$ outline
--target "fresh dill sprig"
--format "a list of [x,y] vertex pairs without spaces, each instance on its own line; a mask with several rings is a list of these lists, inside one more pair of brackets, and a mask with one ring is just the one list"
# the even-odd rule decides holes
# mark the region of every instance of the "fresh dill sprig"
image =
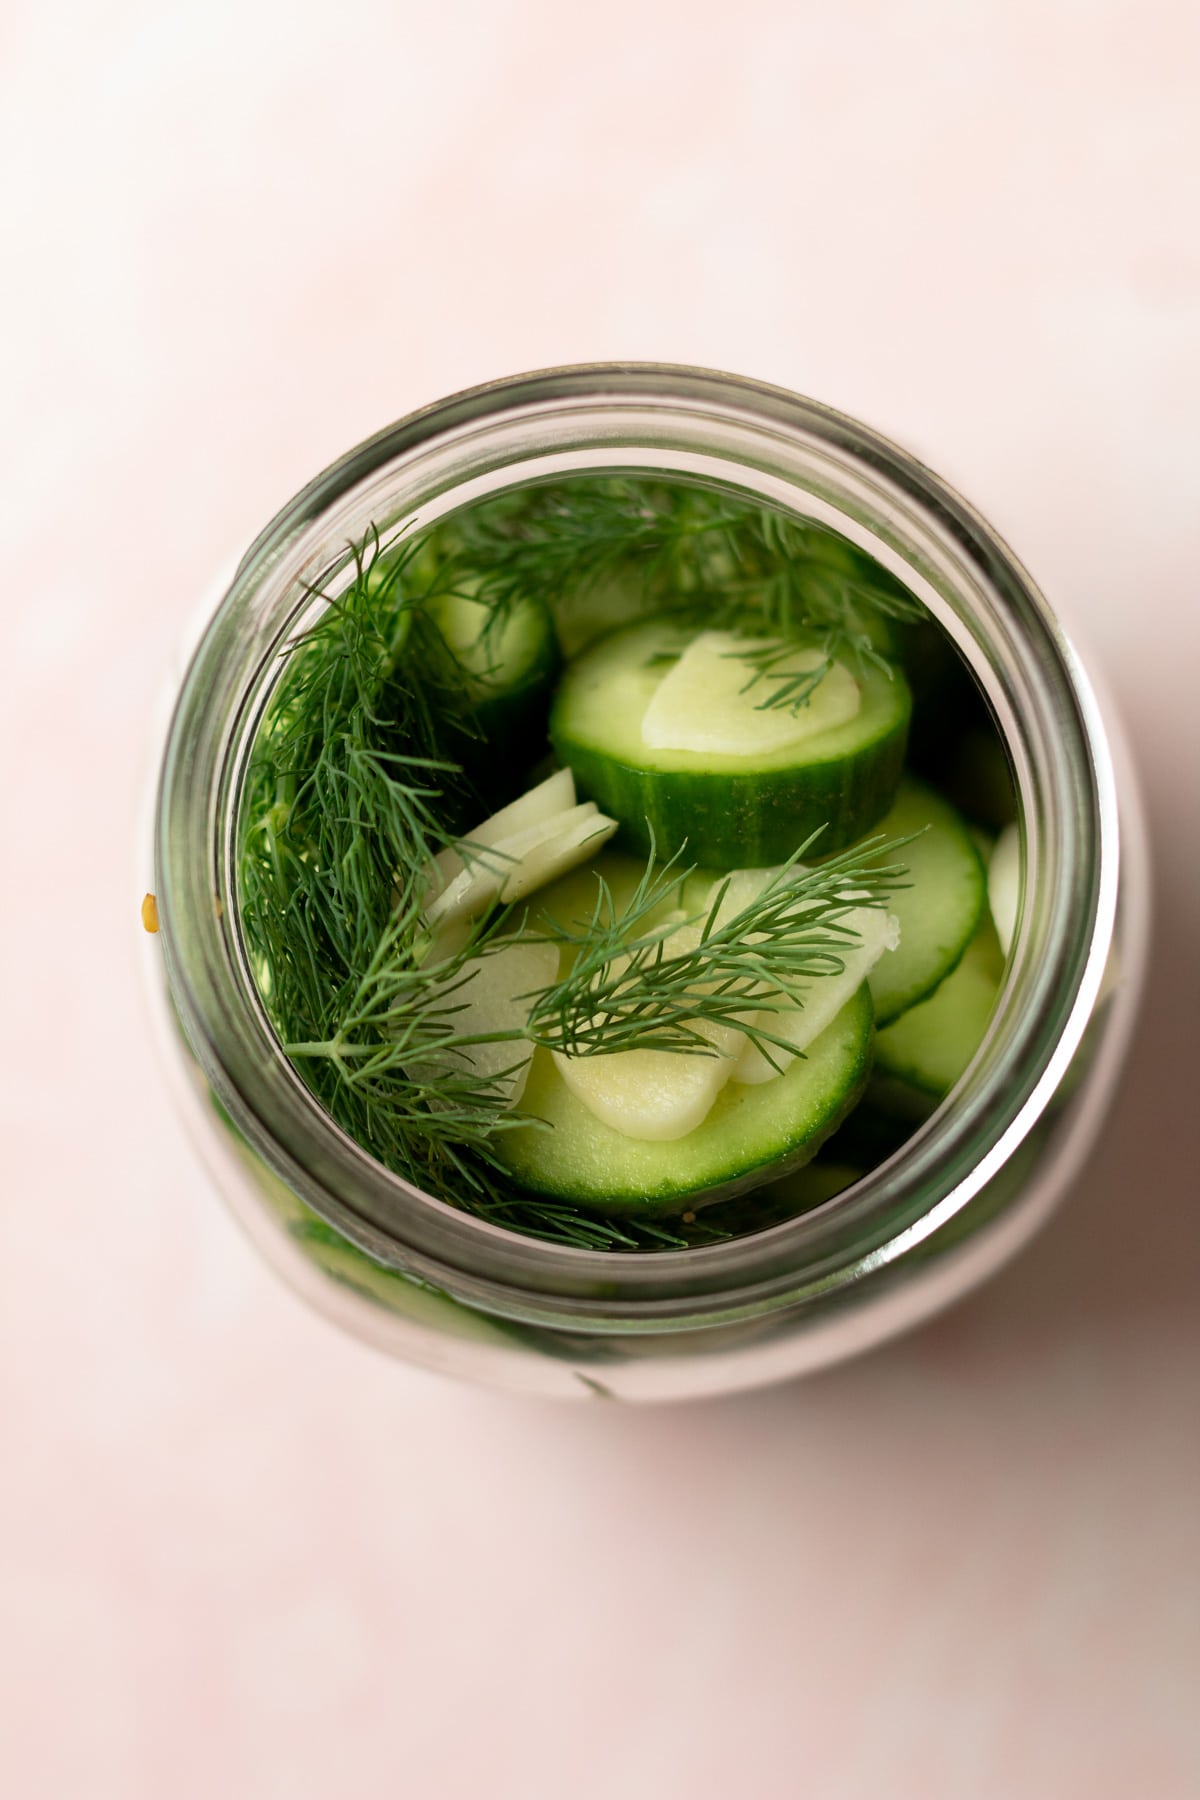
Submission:
[[[558,925],[551,932],[574,951],[573,965],[559,982],[533,996],[528,1032],[532,1042],[576,1056],[595,1056],[642,1049],[711,1056],[717,1053],[702,1027],[718,1025],[738,1031],[769,1057],[772,1048],[789,1051],[788,1041],[770,1030],[769,1015],[802,1005],[811,980],[843,971],[845,953],[862,941],[847,916],[865,906],[881,906],[904,881],[904,867],[878,860],[890,848],[879,838],[810,869],[799,862],[815,841],[811,839],[744,905],[726,910],[730,882],[718,885],[704,912],[664,930],[661,910],[682,876],[670,863],[657,871],[652,857],[627,907],[618,914],[602,879],[591,916],[574,927]],[[687,934],[688,924],[700,928],[694,943]]]
[[[530,489],[454,516],[429,532],[384,539],[373,530],[308,590],[323,614],[286,648],[284,671],[252,747],[242,792],[238,898],[245,943],[275,1032],[315,1097],[348,1134],[397,1175],[503,1228],[575,1247],[620,1250],[676,1248],[721,1237],[718,1227],[603,1217],[514,1188],[496,1153],[500,1134],[524,1122],[505,1110],[502,1080],[475,1075],[468,1051],[484,1042],[509,1041],[594,1055],[639,1046],[707,1054],[697,1023],[734,1017],[752,1001],[759,1022],[746,1031],[769,1054],[773,1039],[762,1019],[804,980],[840,965],[845,913],[896,881],[878,862],[786,871],[757,903],[681,957],[663,951],[650,916],[684,872],[651,867],[620,920],[602,889],[593,918],[577,929],[495,915],[447,962],[424,965],[426,877],[432,859],[479,809],[462,754],[479,727],[430,609],[437,596],[456,592],[486,607],[485,631],[528,593],[551,600],[580,585],[630,581],[647,611],[673,605],[719,621],[723,612],[756,638],[822,627],[838,634],[859,627],[854,592],[829,579],[821,605],[796,599],[778,563],[789,550],[771,515],[698,487],[607,477]],[[573,968],[531,999],[530,1027],[519,1033],[466,1034],[458,1017],[469,962],[515,941],[555,934],[576,957]]]
[[431,534],[440,549],[431,585],[459,592],[469,582],[472,595],[493,605],[500,615],[524,593],[544,593],[554,609],[580,594],[621,584],[626,604],[645,610],[679,610],[712,625],[734,628],[749,640],[744,653],[753,681],[761,681],[786,649],[760,649],[753,639],[791,640],[803,635],[813,640],[823,660],[803,677],[767,685],[760,708],[796,710],[805,704],[833,662],[841,657],[890,673],[897,631],[927,619],[926,610],[902,585],[833,532],[708,488],[632,477],[578,477],[530,488],[469,508]]
[[[336,1051],[305,1069],[306,1079],[346,1129],[412,1178],[430,1157],[453,1156],[451,1120],[435,1120],[417,1154],[402,1125],[408,1096],[381,1095],[370,1079],[345,1081],[345,1024],[357,1018],[374,975],[403,945],[415,911],[421,873],[451,835],[447,822],[466,802],[461,767],[442,752],[443,719],[456,717],[453,691],[439,692],[432,679],[437,667],[420,654],[420,614],[401,589],[408,549],[393,550],[379,580],[383,547],[375,537],[353,553],[353,576],[315,626],[289,646],[286,682],[258,733],[250,760],[242,808],[240,908],[246,940],[272,1020],[284,1042],[330,1043]],[[465,1136],[485,1135],[491,1122],[485,1097],[473,1118],[460,1120]],[[397,872],[402,877],[401,904],[396,904]]]
[[768,683],[768,692],[759,700],[756,710],[789,710],[794,714],[807,703],[833,666],[836,659],[836,649],[825,637],[813,665],[799,670],[787,666],[795,661],[795,644],[784,639],[768,638],[760,640],[750,639],[728,655],[744,664],[749,672],[740,692],[749,693],[761,683]]
[[273,1027],[313,1094],[342,1128],[393,1173],[505,1229],[577,1248],[629,1251],[674,1248],[722,1236],[663,1222],[598,1218],[569,1203],[526,1195],[514,1188],[495,1157],[495,1130],[504,1123],[494,1085],[443,1072],[434,1090],[395,1058],[396,1028],[405,1011],[423,1022],[424,1047],[455,1034],[445,1029],[444,967],[436,984],[415,971],[414,954],[426,868],[473,803],[461,762],[446,752],[446,738],[472,729],[455,688],[445,686],[445,646],[429,634],[423,608],[430,589],[419,540],[387,543],[374,531],[342,561],[311,586],[311,596],[327,603],[321,619],[286,647],[284,673],[255,739],[242,791],[238,899],[245,944]]
[[[846,917],[865,906],[881,906],[904,881],[904,867],[878,861],[889,847],[879,838],[810,869],[795,858],[772,875],[759,893],[737,909],[724,910],[730,882],[719,884],[704,912],[685,919],[662,916],[671,895],[695,870],[655,865],[653,854],[628,904],[619,912],[601,875],[591,915],[575,923],[543,919],[533,926],[498,915],[451,957],[431,965],[404,954],[421,928],[419,902],[410,898],[385,936],[331,1037],[284,1044],[289,1057],[330,1059],[347,1083],[379,1092],[381,1079],[390,1077],[389,1104],[412,1125],[430,1103],[455,1134],[480,1127],[488,1134],[529,1123],[504,1109],[504,1072],[485,1081],[471,1074],[471,1051],[486,1045],[532,1046],[589,1058],[641,1049],[709,1056],[716,1054],[703,1026],[730,1026],[765,1051],[791,1048],[760,1016],[801,1006],[811,980],[843,971],[845,953],[861,941]],[[530,1004],[527,1025],[486,1031],[459,1029],[464,994],[480,958],[529,942],[550,941],[570,949],[573,961],[565,976],[521,997]],[[697,926],[682,949],[677,935]]]
[[532,591],[546,596],[552,608],[568,591],[592,588],[618,577],[634,586],[650,606],[679,603],[695,591],[713,589],[720,573],[737,574],[737,559],[732,536],[745,509],[696,487],[617,477],[579,477],[523,489],[455,515],[433,536],[442,547],[441,581],[471,579],[475,596],[501,610]]

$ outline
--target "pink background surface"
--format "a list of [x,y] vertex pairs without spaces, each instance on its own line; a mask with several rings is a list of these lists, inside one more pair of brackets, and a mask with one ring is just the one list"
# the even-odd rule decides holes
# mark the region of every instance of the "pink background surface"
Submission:
[[[3,1175],[0,1221],[0,1793],[95,1800],[487,1794],[503,1800],[764,1796],[1182,1800],[1198,1791],[1196,1044],[1200,313],[1200,17],[1194,5],[936,0],[904,4],[367,4],[9,0],[0,17],[0,382],[5,416],[2,539]],[[919,451],[992,517],[1091,645],[1129,720],[1156,831],[1159,947],[1137,1052],[1106,1137],[1072,1202],[1016,1266],[937,1323],[843,1370],[755,1398],[639,1413],[498,1400],[388,1363],[308,1314],[258,1263],[196,1168],[154,1067],[139,995],[140,809],[157,702],[186,622],[211,575],[315,469],[394,416],[472,381],[561,361],[612,356],[692,361],[772,378],[857,413]]]

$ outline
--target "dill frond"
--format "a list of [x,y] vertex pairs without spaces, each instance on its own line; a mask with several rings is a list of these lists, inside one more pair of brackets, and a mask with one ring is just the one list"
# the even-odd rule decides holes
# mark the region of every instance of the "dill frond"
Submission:
[[[899,871],[870,857],[785,869],[758,900],[683,956],[667,956],[647,920],[685,870],[651,861],[631,905],[618,917],[601,883],[593,916],[576,930],[497,915],[483,923],[456,956],[432,969],[421,964],[426,870],[479,806],[462,750],[479,728],[428,608],[439,595],[460,594],[486,606],[485,633],[531,592],[548,600],[619,577],[647,610],[690,609],[716,625],[732,618],[751,641],[817,629],[827,656],[844,647],[880,659],[888,625],[917,617],[916,602],[857,573],[830,535],[706,489],[638,477],[586,477],[529,488],[457,513],[428,532],[384,540],[373,528],[341,567],[310,590],[326,609],[286,650],[282,675],[249,757],[242,793],[238,891],[244,938],[268,1013],[284,1049],[319,1102],[350,1136],[401,1178],[499,1226],[548,1241],[598,1250],[655,1250],[719,1239],[716,1226],[605,1218],[515,1189],[495,1154],[499,1134],[527,1121],[505,1112],[499,1086],[472,1075],[469,1058],[446,1056],[498,1038],[593,1055],[642,1046],[706,1054],[697,1022],[738,1019],[752,999],[760,1022],[742,1027],[769,1055],[773,1038],[762,1018],[815,975],[841,966],[838,953],[852,941],[844,915],[894,887]],[[520,938],[554,934],[575,954],[566,976],[531,999],[528,1030],[475,1038],[459,1033],[453,994],[467,961]],[[769,704],[801,704],[805,696],[782,685]]]

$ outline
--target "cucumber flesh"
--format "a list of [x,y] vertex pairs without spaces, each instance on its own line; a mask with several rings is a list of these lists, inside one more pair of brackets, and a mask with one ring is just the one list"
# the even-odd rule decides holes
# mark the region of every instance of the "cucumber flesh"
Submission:
[[1021,894],[1021,848],[1019,827],[1015,822],[1006,826],[997,839],[988,863],[988,901],[1001,949],[1006,956],[1011,948],[1019,910]]
[[865,987],[845,1006],[834,1021],[778,1081],[752,1087],[727,1082],[701,1125],[686,1136],[666,1144],[631,1139],[593,1116],[565,1086],[548,1052],[536,1051],[519,1111],[535,1122],[496,1134],[496,1154],[523,1187],[619,1215],[664,1216],[754,1187],[807,1162],[854,1104],[868,1076],[873,1013]]
[[964,822],[952,806],[924,784],[906,776],[894,805],[877,828],[890,839],[914,835],[888,858],[906,866],[908,885],[891,894],[888,907],[900,922],[900,942],[894,953],[879,960],[868,978],[879,1024],[885,1024],[933,992],[960,960],[978,925],[986,901],[983,864]]
[[599,577],[576,589],[567,589],[552,602],[554,624],[563,656],[569,659],[577,656],[595,641],[623,625],[633,622],[662,605],[649,599],[644,581],[635,573],[619,570]]
[[650,750],[683,751],[744,757],[801,746],[814,736],[850,722],[858,713],[861,702],[859,685],[843,663],[833,663],[801,706],[772,708],[761,704],[772,693],[770,682],[814,674],[826,661],[818,649],[787,646],[773,640],[754,647],[771,656],[770,677],[752,685],[753,672],[741,658],[747,641],[727,631],[708,631],[695,638],[657,686],[642,718],[642,741]]
[[531,596],[522,597],[498,616],[494,608],[465,591],[435,595],[428,603],[428,613],[456,666],[468,696],[477,703],[515,692],[525,693],[545,685],[557,672],[558,656],[552,620],[547,606]]
[[[696,1032],[706,1040],[710,1050],[691,1055],[645,1048],[608,1055],[578,1055],[555,1052],[555,1066],[569,1089],[596,1117],[629,1137],[656,1142],[676,1141],[701,1124],[728,1078],[754,1085],[777,1079],[834,1018],[862,984],[870,968],[897,939],[897,923],[879,908],[860,907],[847,914],[844,922],[848,932],[840,971],[812,977],[804,1007],[783,1004],[775,1012],[759,1004],[746,1007],[745,1020],[791,1045],[791,1051],[773,1043],[769,1055],[754,1044],[736,1022],[696,1021]],[[780,869],[734,871],[707,887],[699,918],[680,909],[666,917],[661,942],[664,962],[694,950],[714,926],[737,929],[738,916],[782,873]],[[591,909],[586,902],[575,906],[585,917]],[[619,962],[610,972],[619,976]],[[773,997],[763,990],[761,1001]]]
[[[560,762],[574,770],[579,789],[620,822],[624,847],[669,857],[686,843],[688,860],[714,868],[764,867],[786,861],[818,829],[822,854],[842,849],[872,828],[891,805],[901,776],[911,703],[904,675],[867,666],[851,676],[860,696],[854,717],[795,742],[755,748],[752,722],[740,752],[657,747],[646,743],[642,726],[659,689],[698,634],[696,627],[660,614],[602,638],[566,670],[551,710],[550,735]],[[753,688],[744,698],[748,720],[771,719],[771,713],[758,713]],[[820,648],[797,639],[798,651]]]
[[963,1075],[981,1043],[996,1003],[1005,961],[990,917],[985,917],[955,969],[927,1000],[907,1010],[901,1017],[878,1033],[876,1043],[876,1064],[882,1075],[892,1076],[934,1099],[942,1099]]

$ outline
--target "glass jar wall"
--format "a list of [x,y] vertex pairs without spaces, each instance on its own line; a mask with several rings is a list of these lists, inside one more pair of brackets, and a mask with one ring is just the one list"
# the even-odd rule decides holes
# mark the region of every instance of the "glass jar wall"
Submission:
[[[222,1193],[276,1269],[331,1318],[368,1340],[418,1364],[528,1392],[635,1399],[711,1394],[788,1377],[862,1350],[927,1315],[990,1273],[1028,1237],[1065,1190],[1095,1137],[1123,1057],[1141,978],[1147,886],[1135,796],[1077,658],[1039,593],[996,535],[931,472],[865,428],[812,402],[734,377],[656,366],[599,366],[548,372],[465,393],[394,425],[323,473],[267,527],[242,562],[190,665],[168,735],[158,799],[156,881],[162,953],[158,1012],[179,1092]],[[1022,824],[1023,902],[1000,999],[981,1049],[948,1100],[893,1154],[849,1189],[798,1217],[725,1243],[645,1254],[580,1250],[507,1233],[403,1182],[337,1128],[283,1056],[255,988],[239,926],[236,847],[243,776],[254,733],[280,674],[280,650],[313,615],[312,586],[370,531],[422,524],[506,488],[568,474],[636,471],[711,484],[838,531],[898,578],[935,616],[972,670],[1006,746]]]

